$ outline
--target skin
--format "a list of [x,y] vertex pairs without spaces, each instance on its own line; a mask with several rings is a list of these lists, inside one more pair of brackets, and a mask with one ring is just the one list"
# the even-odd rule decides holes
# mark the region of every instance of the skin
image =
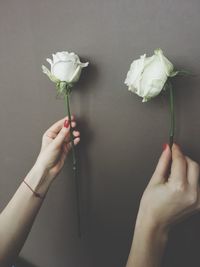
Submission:
[[[37,214],[43,202],[43,199],[36,197],[34,194],[26,184],[22,182],[21,184],[12,198],[0,215],[0,238],[1,242],[0,251],[0,267],[10,267],[19,253],[30,231]],[[44,197],[48,191],[49,188],[63,167],[65,160],[71,148],[70,137],[70,127],[64,127],[64,121],[69,119],[67,117],[58,121],[47,130],[43,135],[41,149],[38,157],[34,165],[25,178],[25,180],[32,189]],[[74,144],[77,145],[80,140],[80,133],[77,131],[73,131],[74,138]],[[72,127],[76,127],[76,122],[72,121]]]
[[168,238],[169,232],[173,225],[194,213],[199,211],[200,207],[199,173],[199,165],[188,157],[184,155],[179,147],[175,144],[174,144],[171,151],[168,145],[167,145],[160,158],[154,173],[142,197],[136,222],[133,240],[126,267],[159,267],[161,264],[163,255]]
[[[142,197],[137,218],[133,240],[129,256],[126,267],[156,267],[160,266],[165,247],[167,242],[170,229],[174,224],[195,212],[199,211],[200,205],[199,180],[199,165],[188,157],[183,154],[178,146],[174,144],[171,151],[168,145],[167,145],[160,158],[155,171]],[[37,214],[43,202],[41,198],[36,197],[27,185],[22,182],[13,197],[0,215],[0,238],[1,242],[0,251],[0,267],[10,267],[19,253],[30,231]],[[38,157],[33,167],[24,179],[34,191],[45,197],[49,188],[61,170],[63,166],[71,147],[69,136],[70,127],[63,127],[64,121],[68,118],[64,118],[50,127],[43,135],[41,149]],[[73,131],[75,145],[79,143],[81,134],[77,131]],[[77,126],[73,120],[72,127]]]

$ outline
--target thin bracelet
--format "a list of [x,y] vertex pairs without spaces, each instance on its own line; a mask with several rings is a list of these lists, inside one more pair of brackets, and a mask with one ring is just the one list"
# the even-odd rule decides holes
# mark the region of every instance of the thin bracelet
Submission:
[[33,193],[35,196],[43,200],[44,198],[42,195],[34,191],[24,179],[23,181],[27,186]]

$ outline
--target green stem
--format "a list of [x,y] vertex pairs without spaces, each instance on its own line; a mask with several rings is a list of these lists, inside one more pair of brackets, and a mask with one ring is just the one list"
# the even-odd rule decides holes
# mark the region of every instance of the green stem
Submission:
[[172,85],[170,83],[170,89],[169,87],[170,93],[170,132],[169,143],[171,149],[174,142],[174,137],[175,121],[174,105],[174,97]]
[[73,173],[75,181],[76,193],[76,200],[77,210],[78,228],[78,236],[81,237],[81,222],[80,209],[79,192],[78,174],[77,171],[77,163],[76,159],[75,148],[73,139],[73,132],[71,116],[70,108],[69,95],[70,94],[68,88],[66,88],[66,94],[64,95],[67,112],[69,120],[70,128],[70,138],[72,147],[72,151],[73,167]]
[[73,140],[73,133],[72,124],[71,115],[70,108],[69,97],[69,93],[65,94],[65,100],[67,109],[68,119],[69,117],[70,133],[70,138],[72,147],[72,151],[73,165],[73,170],[76,171],[76,161],[75,148]]

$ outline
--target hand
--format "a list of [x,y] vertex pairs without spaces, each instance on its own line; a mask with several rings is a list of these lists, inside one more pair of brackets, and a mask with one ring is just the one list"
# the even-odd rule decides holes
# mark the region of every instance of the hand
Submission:
[[200,207],[199,173],[199,165],[188,157],[183,154],[178,146],[174,144],[171,151],[168,145],[167,145],[160,158],[155,171],[142,197],[138,215],[137,224],[144,224],[153,226],[155,228],[169,229],[172,225],[193,213],[199,211]]
[[[41,150],[35,164],[35,168],[41,168],[45,171],[46,175],[46,179],[53,180],[58,174],[62,168],[64,164],[66,158],[72,146],[70,140],[70,128],[69,124],[68,117],[66,117],[53,124],[44,134],[42,140]],[[80,140],[80,131],[73,131],[74,139],[74,144],[77,145]],[[73,129],[76,125],[76,121],[75,123],[74,118],[72,115],[72,125]]]

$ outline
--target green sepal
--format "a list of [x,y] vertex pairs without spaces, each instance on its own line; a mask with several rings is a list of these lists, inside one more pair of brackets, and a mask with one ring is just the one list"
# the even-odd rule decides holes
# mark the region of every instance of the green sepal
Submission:
[[73,84],[72,83],[68,83],[64,81],[60,81],[56,83],[56,86],[58,94],[63,94],[61,95],[69,94],[71,93],[71,89],[73,86]]
[[145,103],[152,99],[151,97],[145,97],[142,99],[142,103]]
[[66,82],[61,81],[59,84],[59,89],[60,93],[65,93],[66,92],[67,84]]

